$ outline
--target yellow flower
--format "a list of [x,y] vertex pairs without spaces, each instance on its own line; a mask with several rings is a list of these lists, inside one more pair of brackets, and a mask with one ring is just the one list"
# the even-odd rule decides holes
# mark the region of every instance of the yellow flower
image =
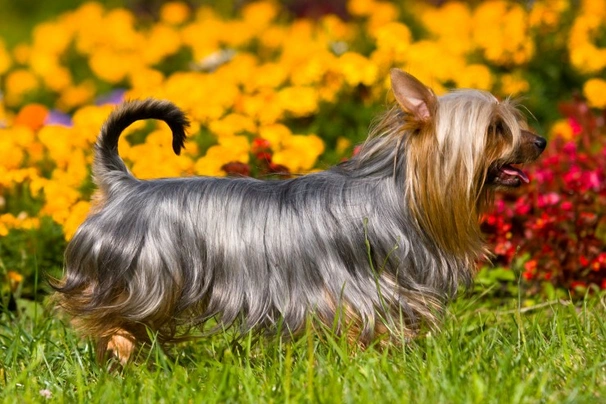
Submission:
[[139,55],[128,52],[119,52],[108,49],[99,49],[90,56],[89,61],[89,65],[94,74],[99,78],[109,83],[118,83],[126,78],[127,74],[143,69],[145,65],[142,59]]
[[452,80],[456,80],[458,75],[463,71],[466,64],[465,59],[459,55],[453,53],[445,52],[444,48],[438,43],[434,41],[424,40],[412,43],[406,57],[405,70],[410,73],[429,86],[438,94],[445,92],[440,83]]
[[376,42],[376,46],[381,49],[386,49],[394,51],[397,53],[406,51],[406,50],[412,39],[412,35],[409,28],[401,22],[391,22],[380,26],[372,30],[371,34],[374,38]]
[[335,15],[329,14],[324,16],[320,19],[319,23],[321,27],[328,37],[331,42],[338,41],[349,41],[354,40],[354,26],[345,22],[340,18]]
[[219,139],[219,144],[214,146],[210,147],[204,157],[200,158],[195,164],[194,170],[198,175],[215,176],[222,176],[226,175],[222,168],[225,164],[232,162],[236,162],[248,163],[249,159],[250,144],[245,136],[227,136]]
[[472,23],[473,31],[473,37],[477,45],[483,52],[487,60],[500,65],[518,65],[527,62],[532,56],[534,52],[534,44],[530,39],[527,15],[522,6],[499,0],[481,3],[475,10]]
[[569,46],[571,63],[579,71],[583,73],[595,73],[601,71],[606,65],[606,49],[600,49],[588,42],[574,47]]
[[241,52],[225,56],[230,58],[228,63],[221,64],[210,76],[214,77],[217,80],[224,82],[230,82],[236,84],[246,83],[254,76],[258,63],[258,59],[253,54],[242,52]]
[[12,52],[15,62],[19,64],[24,65],[28,64],[32,50],[31,51],[31,46],[27,44],[22,43],[15,46]]
[[491,90],[493,83],[492,75],[489,68],[484,65],[477,64],[473,64],[464,67],[454,78],[458,88],[471,88],[485,90]]
[[62,224],[66,221],[70,213],[70,208],[77,202],[80,197],[79,192],[71,185],[66,185],[60,180],[52,180],[45,184],[44,189],[45,203],[40,212],[41,214],[50,216],[57,223]]
[[68,163],[60,167],[59,166],[53,171],[51,181],[59,182],[63,187],[71,187],[77,190],[87,178],[89,174],[88,169],[87,158],[83,149],[74,149],[71,153]]
[[350,14],[357,16],[367,16],[371,15],[376,7],[377,3],[375,0],[349,0],[347,3],[347,8]]
[[254,133],[256,130],[256,125],[252,119],[243,115],[232,113],[221,119],[214,121],[209,124],[209,128],[217,137],[232,136],[243,132]]
[[[16,135],[18,130],[8,129],[0,129],[0,166],[10,170],[12,169],[20,168],[24,158],[24,153],[22,149],[16,146],[15,142],[13,141],[12,137]],[[25,128],[21,128],[21,131],[29,131]]]
[[583,73],[595,73],[601,71],[606,65],[606,48],[597,46],[594,42],[602,30],[606,19],[606,6],[603,2],[588,0],[582,1],[581,11],[574,21],[569,34],[568,46],[572,65],[578,70]]
[[0,164],[0,184],[6,188],[14,186],[16,184],[21,184],[27,181],[40,180],[37,172],[35,168],[7,169]]
[[308,73],[310,63],[315,69],[324,67],[324,70],[328,67],[321,62],[329,60],[330,51],[329,50],[329,39],[325,33],[320,30],[309,20],[298,20],[290,25],[286,31],[281,33],[283,43],[280,61],[288,71],[292,72],[293,79],[297,80],[296,84],[304,84],[298,76],[302,75],[306,76],[312,73],[316,73],[310,78],[315,81],[319,80],[323,71],[313,70]]
[[584,83],[583,89],[583,93],[587,100],[590,106],[597,108],[606,108],[606,81],[602,79],[597,78],[593,78]]
[[342,155],[343,154],[350,148],[352,143],[351,140],[341,136],[337,138],[336,149],[337,152]]
[[550,138],[554,138],[557,136],[561,137],[566,140],[570,140],[574,137],[574,132],[568,120],[557,120],[553,125],[550,130]]
[[170,145],[171,139],[170,132],[166,129],[153,131],[146,139],[146,143],[132,146],[128,154],[133,163],[131,169],[134,176],[143,179],[148,179],[172,177],[176,177],[193,173],[193,161],[189,158],[175,155]]
[[291,130],[286,126],[282,124],[277,123],[275,124],[267,125],[260,128],[258,133],[259,137],[269,141],[271,147],[274,152],[280,149],[283,142],[290,138],[292,134]]
[[380,26],[393,21],[397,20],[399,13],[397,7],[393,4],[389,2],[385,1],[375,3],[372,13],[369,15],[369,19],[368,23],[369,29]]
[[163,4],[160,10],[160,16],[161,20],[169,24],[178,25],[183,23],[190,18],[190,14],[191,14],[189,6],[186,3],[178,1],[171,1]]
[[[135,72],[131,72],[129,76],[129,80],[132,87],[131,92],[151,93],[150,94],[156,91],[163,84],[164,80],[164,74],[157,70],[150,68],[143,68],[140,70]],[[138,96],[132,98],[145,98],[145,96]]]
[[318,95],[321,101],[326,101],[332,103],[336,102],[336,98],[339,92],[343,86],[344,80],[340,73],[336,71],[332,70],[325,73],[318,89]]
[[0,75],[2,75],[7,72],[11,65],[11,59],[9,54],[5,47],[4,43],[0,38]]
[[345,52],[339,59],[339,64],[340,70],[347,84],[351,86],[356,86],[359,84],[363,84],[367,86],[372,86],[377,79],[378,72],[376,65],[362,55],[354,52]]
[[73,33],[71,27],[57,22],[44,22],[35,26],[33,30],[33,47],[39,52],[41,52],[58,57],[66,51],[72,41]]
[[310,87],[288,87],[279,91],[277,95],[277,99],[279,103],[283,108],[286,111],[297,117],[309,116],[316,112],[318,107],[318,95],[316,90]]
[[598,17],[602,18],[606,17],[606,3],[600,0],[582,0],[582,8],[585,13]]
[[284,105],[278,101],[276,92],[270,89],[260,89],[257,94],[249,95],[241,95],[235,104],[235,110],[240,113],[247,115],[259,122],[261,124],[265,125],[277,122],[283,115],[284,111]]
[[43,177],[41,177],[37,175],[31,175],[29,187],[32,195],[37,196],[38,196],[40,192],[41,192],[48,182],[49,180]]
[[334,66],[338,64],[337,57],[326,49],[323,49],[313,53],[314,54],[304,56],[301,60],[297,60],[295,56],[291,54],[292,60],[283,63],[281,65],[293,63],[288,69],[292,71],[290,79],[291,83],[295,86],[304,86],[308,85],[317,86],[324,78],[327,72],[331,70]]
[[249,43],[256,33],[254,26],[250,25],[243,21],[235,20],[230,20],[222,23],[222,26],[219,31],[220,35],[220,41],[230,47],[241,47]]
[[471,13],[468,6],[461,2],[453,1],[446,3],[439,7],[429,7],[420,14],[420,18],[429,31],[437,37],[437,41],[449,52],[462,55],[470,51],[472,47],[471,35],[472,27]]
[[569,2],[565,0],[543,0],[534,2],[530,11],[529,20],[531,26],[540,28],[543,31],[551,31],[557,27],[564,12],[568,11],[569,6]]
[[104,26],[103,35],[97,38],[102,42],[98,45],[107,44],[117,51],[133,51],[143,44],[143,35],[136,30],[135,25],[136,19],[132,12],[126,9],[118,8],[107,12],[103,22]]
[[287,28],[283,26],[271,25],[261,32],[258,37],[260,44],[265,48],[270,50],[273,49],[278,49],[282,48],[285,43],[288,42],[289,35],[286,34]]
[[164,58],[170,55],[177,53],[182,44],[181,38],[178,32],[171,26],[163,24],[157,24],[152,26],[146,37],[146,45],[142,47],[139,51],[144,62],[148,65],[152,65],[160,62]]
[[287,167],[291,173],[300,173],[312,169],[316,162],[319,155],[324,152],[324,143],[318,136],[311,134],[309,135],[295,135],[283,140],[283,148],[279,151],[275,152],[272,158],[272,162]]
[[184,27],[180,32],[183,42],[183,44],[191,48],[193,55],[193,60],[200,61],[212,54],[221,50],[220,38],[218,34],[221,22],[216,19],[205,19],[205,20],[192,23]]
[[229,156],[225,156],[231,161],[237,161],[245,163],[248,163],[249,159],[250,144],[248,138],[245,136],[226,136],[218,139],[219,145],[228,151]]
[[103,39],[108,30],[100,30],[97,28],[105,26],[104,15],[105,9],[99,2],[85,2],[73,12],[65,16],[65,25],[73,25],[77,33],[75,37],[75,41],[76,49],[80,52],[86,54],[94,52],[98,46],[104,43]]
[[83,105],[91,101],[95,95],[96,91],[95,85],[92,81],[86,80],[79,84],[65,89],[61,94],[57,102],[57,106],[63,110],[70,110]]
[[68,214],[63,223],[63,229],[64,235],[66,240],[70,240],[73,236],[77,230],[79,226],[83,223],[87,216],[90,210],[90,203],[86,201],[79,201],[74,205],[72,206]]
[[72,142],[71,142],[73,134],[72,130],[66,127],[53,125],[49,126],[44,126],[38,133],[38,139],[46,148],[49,154],[49,156],[59,168],[65,168],[70,162],[74,150]]
[[501,94],[507,96],[511,96],[523,94],[529,90],[529,83],[518,74],[505,74],[501,75]]
[[30,92],[31,92],[38,88],[39,83],[37,78],[31,71],[24,69],[18,69],[11,72],[6,76],[5,83],[5,91],[6,89],[5,97],[7,104],[12,105],[19,104],[21,101],[23,96]]
[[233,106],[236,99],[239,95],[240,91],[236,83],[219,80],[216,76],[192,72],[178,72],[167,78],[160,92],[156,91],[148,95],[173,100],[179,100],[179,104],[189,113],[192,118],[200,122],[210,122],[219,118],[225,114],[225,111]]
[[72,117],[74,134],[71,136],[71,141],[73,145],[78,147],[87,148],[94,143],[101,127],[114,107],[110,105],[96,106],[92,105],[88,105],[77,110]]
[[373,61],[380,54],[387,56],[385,64],[390,65],[395,61],[400,62],[404,60],[412,39],[412,35],[407,26],[399,22],[391,22],[387,24],[382,25],[371,31],[371,35],[375,38],[377,49],[373,55]]
[[246,4],[242,10],[242,16],[245,23],[254,27],[255,31],[259,31],[271,23],[277,15],[280,10],[275,2],[264,0],[266,1],[257,1]]
[[280,87],[286,80],[288,74],[283,64],[277,63],[273,63],[269,62],[259,66],[255,69],[255,73],[247,81],[243,83],[246,91],[250,93],[263,88],[273,89]]
[[50,89],[57,92],[64,91],[68,91],[73,84],[71,75],[70,70],[62,66],[56,65],[49,68],[47,72],[41,76],[46,86]]

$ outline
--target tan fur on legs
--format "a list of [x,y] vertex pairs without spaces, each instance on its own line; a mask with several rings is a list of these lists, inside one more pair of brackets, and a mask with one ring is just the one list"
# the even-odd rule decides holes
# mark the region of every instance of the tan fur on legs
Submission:
[[125,366],[131,358],[135,348],[135,340],[134,336],[130,333],[124,330],[120,330],[107,339],[105,351],[110,353],[111,356],[115,357],[119,361],[122,366]]

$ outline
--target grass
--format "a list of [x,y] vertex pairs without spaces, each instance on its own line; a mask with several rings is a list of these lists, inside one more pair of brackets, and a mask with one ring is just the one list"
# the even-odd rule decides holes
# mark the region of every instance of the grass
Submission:
[[[138,365],[129,365],[121,371],[108,372],[95,364],[91,344],[80,340],[61,321],[33,303],[20,301],[21,311],[18,317],[4,313],[0,319],[0,399],[4,402],[285,402],[470,403],[580,403],[603,402],[606,398],[606,333],[604,300],[594,297],[578,305],[557,303],[540,305],[526,311],[516,309],[517,303],[490,308],[477,299],[461,299],[453,305],[445,319],[442,331],[414,341],[403,347],[357,350],[344,340],[309,333],[295,342],[275,341],[251,345],[250,338],[235,346],[227,334],[180,345],[171,358],[153,347]],[[42,397],[45,389],[52,395],[49,399]]]

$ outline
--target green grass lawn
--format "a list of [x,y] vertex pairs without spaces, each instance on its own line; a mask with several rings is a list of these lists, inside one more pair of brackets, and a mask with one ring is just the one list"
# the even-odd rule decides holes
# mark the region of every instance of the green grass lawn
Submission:
[[348,345],[346,341],[310,333],[295,342],[276,341],[252,344],[249,338],[236,345],[231,342],[229,333],[180,345],[169,357],[153,347],[137,365],[128,365],[124,370],[109,372],[96,366],[90,344],[80,340],[56,317],[32,303],[19,302],[23,311],[17,318],[5,313],[0,319],[0,398],[5,402],[295,402],[500,403],[566,403],[605,402],[606,398],[606,332],[604,299],[595,297],[577,305],[555,302],[519,310],[515,299],[498,305],[473,298],[463,298],[451,306],[441,331],[416,340],[403,347],[392,347],[382,350],[372,348],[362,351]]

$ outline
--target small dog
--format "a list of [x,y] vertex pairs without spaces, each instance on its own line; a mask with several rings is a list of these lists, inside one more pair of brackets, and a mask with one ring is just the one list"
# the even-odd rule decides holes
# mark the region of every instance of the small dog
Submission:
[[522,115],[510,101],[500,102],[488,92],[461,89],[439,97],[415,78],[395,68],[390,72],[396,103],[385,113],[355,156],[329,170],[280,181],[264,181],[248,178],[213,178],[197,177],[146,181],[134,179],[117,153],[119,134],[134,121],[153,118],[165,121],[173,132],[173,150],[178,155],[183,147],[188,122],[182,111],[167,101],[149,100],[125,102],[111,114],[101,130],[95,149],[93,174],[101,196],[99,205],[87,218],[68,245],[65,256],[65,278],[54,283],[59,302],[81,333],[96,339],[98,360],[103,361],[109,350],[125,364],[138,342],[147,342],[150,329],[162,343],[178,340],[193,326],[202,327],[210,319],[217,321],[211,332],[237,326],[241,333],[251,331],[292,336],[304,330],[308,317],[364,346],[381,335],[411,338],[424,326],[435,326],[445,304],[456,295],[459,284],[469,285],[477,260],[489,255],[480,230],[480,219],[496,187],[516,187],[529,178],[515,165],[535,161],[546,146],[546,140],[530,132]]

